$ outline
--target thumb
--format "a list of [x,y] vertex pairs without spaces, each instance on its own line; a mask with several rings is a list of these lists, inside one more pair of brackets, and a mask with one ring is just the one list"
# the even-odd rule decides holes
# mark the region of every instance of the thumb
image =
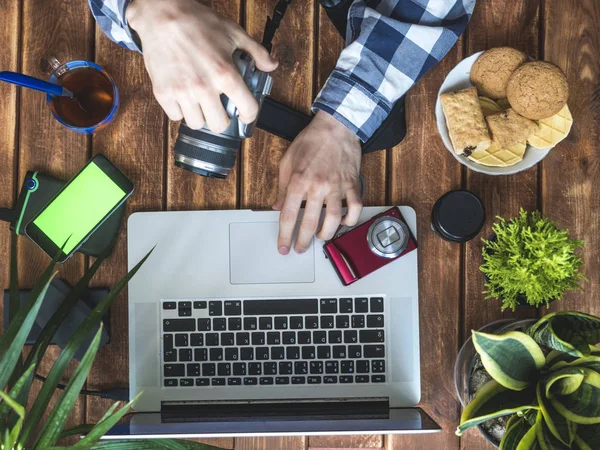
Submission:
[[242,30],[239,37],[238,48],[246,52],[253,58],[258,69],[265,72],[270,72],[276,69],[278,65],[278,61],[269,54],[265,47],[264,47],[249,36],[246,32]]

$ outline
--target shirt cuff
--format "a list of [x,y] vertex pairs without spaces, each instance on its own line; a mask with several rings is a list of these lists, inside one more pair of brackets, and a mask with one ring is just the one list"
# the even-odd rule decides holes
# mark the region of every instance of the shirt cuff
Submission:
[[141,43],[139,36],[127,23],[126,14],[127,8],[133,0],[112,0],[110,3],[105,0],[89,0],[92,12],[99,26],[106,35],[112,40],[121,46],[127,49],[142,52]]
[[372,87],[358,79],[354,78],[337,69],[332,73],[321,90],[312,106],[312,110],[315,114],[319,109],[331,115],[348,128],[364,143],[373,135],[390,113],[393,105],[379,96],[374,92]]

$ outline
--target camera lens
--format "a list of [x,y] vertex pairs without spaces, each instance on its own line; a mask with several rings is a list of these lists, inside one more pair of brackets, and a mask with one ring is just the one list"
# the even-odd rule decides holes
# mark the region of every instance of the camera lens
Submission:
[[206,177],[226,178],[235,163],[237,153],[241,144],[241,138],[237,136],[237,121],[233,119],[227,130],[221,134],[214,134],[206,128],[199,130],[192,129],[182,122],[174,150],[175,154],[175,164],[179,167]]

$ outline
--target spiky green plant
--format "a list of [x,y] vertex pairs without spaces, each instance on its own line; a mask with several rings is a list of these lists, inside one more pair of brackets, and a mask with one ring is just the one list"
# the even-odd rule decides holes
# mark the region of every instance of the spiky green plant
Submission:
[[581,258],[575,253],[577,249],[583,247],[583,241],[571,239],[568,231],[559,229],[553,221],[542,217],[538,211],[529,213],[521,209],[519,216],[508,221],[499,217],[499,221],[493,225],[494,239],[483,240],[484,246],[482,251],[484,262],[480,269],[488,280],[485,285],[487,298],[502,299],[502,311],[510,307],[513,311],[523,298],[528,304],[537,307],[561,298],[565,291],[580,288],[580,282],[586,278],[580,271],[584,264]]
[[[600,450],[600,348],[594,347],[600,340],[600,318],[577,312],[556,312],[545,316],[528,328],[527,332],[513,331],[498,335],[473,332],[473,343],[485,369],[493,379],[481,387],[464,410],[456,433],[460,436],[466,430],[492,419],[503,416],[511,416],[500,444],[500,450],[560,450],[565,449]],[[544,348],[548,353],[545,357]]]
[[[54,334],[77,302],[78,298],[110,251],[110,247],[97,259],[67,296],[40,334],[24,362],[22,356],[22,351],[44,297],[55,274],[56,259],[52,261],[33,287],[24,304],[20,305],[17,283],[17,237],[13,236],[11,252],[10,303],[9,324],[0,338],[0,450],[52,450],[66,447],[56,447],[57,441],[66,437],[85,434],[86,435],[71,448],[77,450],[100,449],[129,449],[219,450],[215,447],[193,442],[165,439],[142,441],[99,441],[132,407],[137,397],[121,407],[116,403],[111,407],[97,424],[83,425],[65,430],[64,427],[94,361],[99,345],[101,333],[101,319],[124,287],[150,255],[146,255],[130,272],[118,282],[75,331],[53,365],[37,397],[31,402],[31,406],[26,408],[34,376]],[[64,390],[51,410],[47,411],[51,399],[76,351],[96,328],[95,337]],[[48,411],[47,419],[42,420]]]

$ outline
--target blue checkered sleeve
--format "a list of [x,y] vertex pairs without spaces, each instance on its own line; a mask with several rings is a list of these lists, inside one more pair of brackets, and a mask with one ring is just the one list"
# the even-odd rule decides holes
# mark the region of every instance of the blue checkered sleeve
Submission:
[[351,130],[364,142],[368,140],[389,114],[395,102],[400,98],[431,68],[441,60],[452,47],[466,27],[473,11],[476,0],[357,0],[350,6],[346,40],[347,47],[342,51],[335,68],[318,95],[313,105],[313,112],[321,110],[330,114]]
[[132,0],[88,0],[91,11],[101,29],[111,40],[124,47],[130,50],[142,51],[139,46],[134,37],[134,33],[127,24],[125,13],[127,7]]

